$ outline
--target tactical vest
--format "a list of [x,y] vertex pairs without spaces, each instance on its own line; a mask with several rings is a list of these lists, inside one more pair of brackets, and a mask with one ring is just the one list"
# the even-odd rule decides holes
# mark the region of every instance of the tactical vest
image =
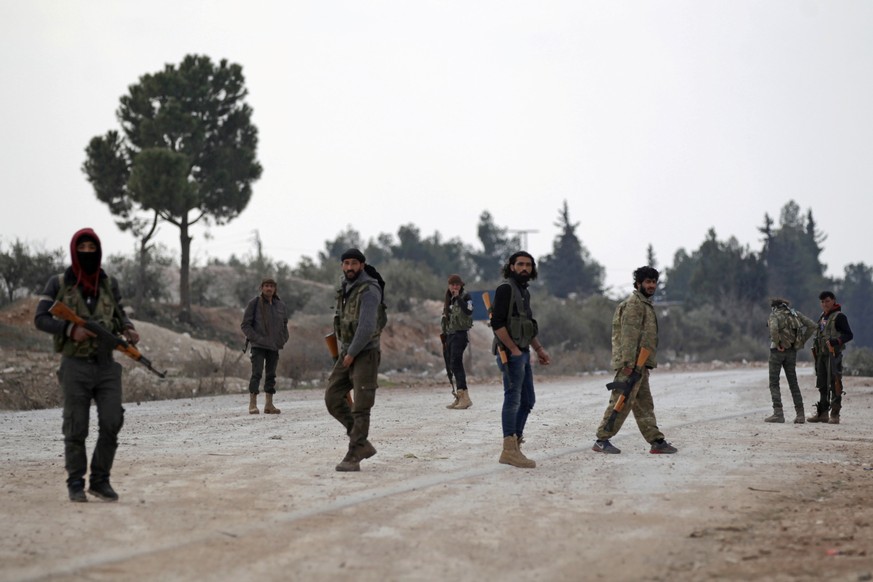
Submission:
[[784,305],[779,307],[773,308],[771,316],[768,324],[776,327],[777,333],[779,340],[778,345],[773,347],[781,347],[784,349],[800,349],[803,347],[804,331],[804,327],[800,319],[793,308]]
[[[63,273],[58,278],[61,286],[56,299],[61,301],[69,307],[81,318],[94,321],[114,333],[119,333],[121,329],[116,318],[117,306],[112,291],[109,276],[105,277],[100,280],[97,302],[93,314],[89,309],[78,288],[74,285],[65,284]],[[94,355],[98,352],[99,344],[99,338],[93,338],[80,342],[75,342],[63,332],[54,336],[54,350],[67,357],[89,357]]]
[[[458,303],[450,303],[447,316],[446,331],[450,333],[460,331],[466,331],[473,327],[473,321],[472,314],[466,314]],[[465,294],[458,299],[463,302],[469,301],[469,294]]]
[[[538,332],[537,324],[528,314],[524,307],[524,301],[525,293],[511,277],[508,281],[511,291],[511,298],[509,304],[506,329],[515,344],[522,350],[528,348],[531,342]],[[513,314],[512,305],[516,305],[517,314]]]
[[[828,339],[839,339],[840,334],[836,329],[836,321],[839,311],[835,311],[830,314],[823,330],[819,319],[819,326],[815,338],[815,344],[818,355],[828,354]],[[844,348],[843,344],[834,347],[835,354],[839,354]]]
[[[343,346],[348,346],[352,342],[357,329],[362,297],[372,284],[377,291],[381,290],[377,281],[367,281],[366,283],[355,285],[351,291],[348,297],[344,298],[342,285],[338,288],[336,296],[336,307],[334,319],[334,329]],[[380,302],[377,312],[377,320],[376,329],[368,341],[368,343],[380,337],[382,331],[387,323],[387,312],[384,302]]]

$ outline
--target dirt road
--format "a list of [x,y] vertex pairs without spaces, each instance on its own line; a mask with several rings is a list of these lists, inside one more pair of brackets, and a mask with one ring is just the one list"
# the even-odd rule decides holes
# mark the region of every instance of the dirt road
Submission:
[[[248,416],[246,395],[128,404],[113,480],[121,502],[74,504],[66,500],[59,409],[0,414],[0,522],[0,580],[690,580],[713,579],[815,580],[869,580],[873,571],[873,381],[849,378],[842,425],[764,424],[762,420],[769,412],[765,368],[695,372],[656,371],[651,380],[660,427],[680,450],[678,455],[651,455],[631,420],[613,442],[624,452],[611,457],[590,452],[594,429],[606,402],[605,375],[537,384],[538,401],[527,428],[525,452],[539,464],[533,471],[499,465],[501,391],[497,384],[471,386],[473,409],[447,411],[448,391],[422,388],[380,388],[370,436],[379,453],[356,474],[333,471],[345,451],[344,432],[325,411],[320,390],[280,391],[281,416]],[[809,369],[800,376],[809,407],[813,398]]]

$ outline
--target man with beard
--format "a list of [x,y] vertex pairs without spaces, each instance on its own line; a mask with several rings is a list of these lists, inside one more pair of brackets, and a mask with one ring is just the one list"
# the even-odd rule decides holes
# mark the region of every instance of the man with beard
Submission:
[[[816,384],[820,394],[820,399],[816,406],[816,414],[808,418],[808,422],[839,424],[842,398],[842,356],[845,344],[854,338],[846,315],[842,313],[840,304],[836,303],[835,294],[830,291],[824,291],[820,295],[822,314],[820,315],[814,340],[813,355],[815,360]],[[830,410],[830,418],[827,417]]]
[[[334,330],[340,345],[339,354],[329,378],[325,396],[326,408],[344,427],[349,438],[348,451],[344,458],[336,467],[336,471],[360,471],[360,461],[374,456],[377,451],[368,440],[370,416],[378,386],[378,370],[381,358],[380,345],[381,332],[387,322],[387,318],[383,301],[384,282],[376,269],[366,263],[365,257],[360,250],[352,248],[341,255],[343,279],[336,295],[336,309],[334,319]],[[352,403],[346,397],[350,390],[353,394]]]
[[[523,250],[511,255],[502,272],[505,282],[496,288],[493,306],[491,323],[495,338],[494,343],[498,366],[502,373],[504,388],[504,400],[502,410],[503,448],[498,462],[521,468],[536,468],[536,463],[521,452],[520,445],[524,442],[523,433],[528,416],[535,403],[535,394],[530,359],[530,347],[534,349],[540,364],[547,365],[552,361],[537,338],[538,327],[530,306],[529,282],[537,277],[536,265],[532,256]],[[502,356],[506,356],[506,363],[502,361]]]
[[110,474],[118,444],[117,436],[123,424],[121,365],[113,360],[112,353],[114,347],[96,339],[96,334],[78,325],[54,318],[49,310],[56,300],[62,301],[83,319],[94,321],[116,334],[122,333],[131,344],[138,342],[139,336],[124,311],[117,282],[101,269],[102,250],[99,238],[92,229],[86,228],[74,233],[70,246],[72,265],[62,274],[52,277],[48,282],[36,308],[35,326],[42,331],[53,334],[55,350],[63,355],[58,375],[64,398],[62,431],[64,436],[68,494],[72,502],[87,502],[84,477],[88,467],[85,443],[88,433],[90,404],[96,402],[99,430],[97,441],[91,460],[88,493],[104,501],[118,501],[118,496],[110,484]]
[[264,381],[265,403],[264,414],[280,414],[281,410],[273,405],[273,397],[276,392],[276,373],[279,357],[279,352],[289,340],[287,309],[283,301],[278,297],[276,279],[268,277],[262,279],[259,295],[249,301],[240,327],[246,338],[247,344],[251,343],[251,358],[252,372],[249,385],[250,399],[249,414],[259,414],[257,399],[261,377],[265,376]]
[[635,370],[637,358],[641,348],[647,349],[650,353],[641,370],[636,370],[642,376],[634,386],[621,411],[617,416],[611,431],[605,428],[622,390],[613,390],[606,410],[597,431],[593,451],[609,454],[619,454],[621,450],[610,443],[609,439],[619,432],[623,423],[631,410],[643,436],[651,446],[650,454],[675,454],[678,450],[667,442],[656,424],[653,400],[649,385],[649,371],[657,366],[656,360],[658,337],[658,327],[656,315],[651,299],[657,288],[660,273],[651,266],[643,266],[633,272],[634,292],[616,308],[612,324],[612,366],[616,371],[615,382],[625,382]]

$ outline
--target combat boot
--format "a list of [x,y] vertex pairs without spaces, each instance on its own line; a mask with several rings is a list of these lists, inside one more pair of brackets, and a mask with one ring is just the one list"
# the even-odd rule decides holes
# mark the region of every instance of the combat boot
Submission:
[[455,409],[457,406],[459,402],[459,397],[457,392],[453,393],[454,399],[452,403],[446,406],[447,409]]
[[774,411],[772,415],[764,419],[764,422],[769,423],[783,423],[785,422],[783,410],[782,408],[773,408]]
[[832,404],[830,412],[830,417],[827,422],[830,424],[840,424],[840,418],[841,404]]
[[250,393],[249,414],[259,414],[259,410],[257,406],[257,393]]
[[269,393],[265,393],[265,403],[264,414],[280,414],[281,410],[275,407],[272,400],[273,394]]
[[472,406],[472,402],[469,397],[467,389],[457,389],[458,400],[458,404],[453,408],[458,409],[466,409]]
[[335,467],[336,471],[343,472],[353,472],[360,471],[360,457],[356,453],[352,447],[351,447],[342,461]]
[[499,459],[499,463],[506,464],[521,468],[536,468],[536,462],[527,458],[519,451],[517,438],[514,434],[503,438],[503,450]]
[[796,406],[795,408],[796,412],[796,416],[794,420],[794,424],[804,424],[806,420],[805,417],[805,412],[803,406]]
[[816,413],[805,420],[810,423],[828,423],[828,412],[827,407],[822,405],[820,402],[815,405]]

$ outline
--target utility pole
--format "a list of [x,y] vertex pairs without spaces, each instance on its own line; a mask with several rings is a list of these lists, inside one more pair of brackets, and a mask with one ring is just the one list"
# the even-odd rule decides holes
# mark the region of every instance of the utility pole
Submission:
[[535,229],[507,229],[507,232],[511,233],[518,234],[522,250],[528,251],[528,233],[538,233],[539,231]]

